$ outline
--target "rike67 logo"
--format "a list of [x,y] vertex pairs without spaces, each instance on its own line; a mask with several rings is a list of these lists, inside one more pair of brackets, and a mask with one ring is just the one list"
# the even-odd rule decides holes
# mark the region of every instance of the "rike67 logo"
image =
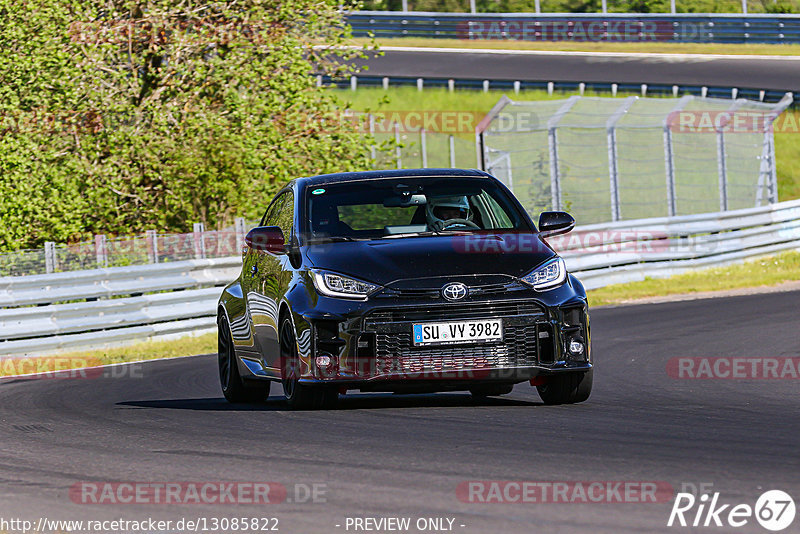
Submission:
[[753,519],[764,528],[771,531],[782,531],[791,525],[795,517],[796,510],[794,501],[788,493],[780,490],[769,490],[762,494],[756,501],[754,506],[745,503],[733,504],[720,502],[720,493],[716,492],[711,496],[705,493],[697,497],[690,493],[677,493],[668,521],[666,526],[699,527],[730,527],[737,528],[750,524]]

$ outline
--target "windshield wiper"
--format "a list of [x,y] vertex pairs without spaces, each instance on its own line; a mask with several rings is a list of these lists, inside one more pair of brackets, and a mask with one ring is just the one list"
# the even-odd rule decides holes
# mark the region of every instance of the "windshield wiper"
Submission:
[[396,238],[413,237],[426,237],[440,234],[440,231],[423,231],[421,232],[413,232],[392,234],[388,234],[380,237],[380,239]]

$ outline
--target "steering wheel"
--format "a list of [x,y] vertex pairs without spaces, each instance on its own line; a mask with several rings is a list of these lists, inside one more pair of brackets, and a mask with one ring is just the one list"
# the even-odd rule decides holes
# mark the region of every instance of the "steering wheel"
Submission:
[[442,223],[441,231],[454,226],[465,226],[477,229],[481,227],[472,221],[465,219],[457,218],[453,218],[455,219],[450,219]]

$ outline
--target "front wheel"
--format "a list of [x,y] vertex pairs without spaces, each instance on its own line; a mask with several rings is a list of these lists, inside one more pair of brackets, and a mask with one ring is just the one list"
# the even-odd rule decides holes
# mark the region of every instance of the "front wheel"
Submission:
[[545,404],[550,405],[579,403],[588,399],[591,393],[593,381],[593,369],[586,371],[557,374],[549,377],[545,384],[537,386],[538,393]]
[[229,325],[226,315],[220,315],[218,319],[218,364],[221,389],[226,400],[232,403],[255,402],[263,401],[268,397],[270,384],[266,381],[251,385],[246,385],[240,375]]
[[329,409],[334,408],[338,400],[338,390],[332,387],[303,384],[299,382],[300,370],[300,362],[298,354],[294,328],[290,320],[287,318],[283,321],[280,336],[281,365],[282,373],[282,382],[287,404],[294,409]]

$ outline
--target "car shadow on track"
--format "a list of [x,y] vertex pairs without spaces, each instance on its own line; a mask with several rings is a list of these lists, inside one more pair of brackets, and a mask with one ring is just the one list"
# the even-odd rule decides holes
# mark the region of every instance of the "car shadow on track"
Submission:
[[[544,403],[501,397],[475,398],[468,394],[419,394],[403,395],[381,394],[358,394],[340,397],[336,410],[342,410],[431,407],[480,407],[538,406]],[[282,396],[271,396],[265,402],[249,404],[232,404],[221,398],[167,399],[117,402],[117,406],[148,408],[211,411],[293,411]]]

